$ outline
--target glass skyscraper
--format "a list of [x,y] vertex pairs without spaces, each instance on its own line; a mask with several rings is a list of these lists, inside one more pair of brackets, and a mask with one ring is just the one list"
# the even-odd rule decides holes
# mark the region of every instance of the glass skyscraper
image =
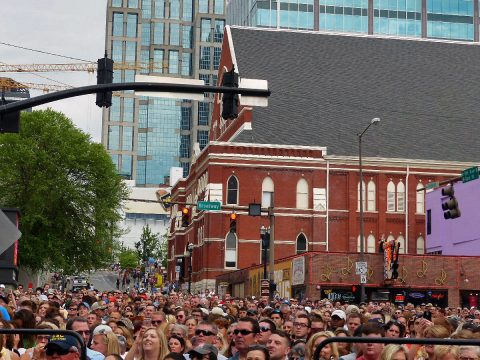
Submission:
[[281,1],[269,0],[230,0],[227,10],[227,24],[236,25],[290,29],[299,29],[401,36],[403,37],[434,38],[479,42],[479,0],[285,0]]
[[[121,69],[114,71],[114,82],[133,82],[136,74],[203,79],[207,85],[216,84],[225,20],[225,0],[108,0],[107,16],[106,45],[107,52]],[[135,96],[131,90],[114,94],[111,107],[103,112],[102,141],[121,175],[128,179],[134,179],[137,186],[145,186],[163,184],[172,167],[183,167],[185,177],[188,173],[194,145],[198,143],[201,150],[207,145],[213,94],[206,93],[204,102]]]

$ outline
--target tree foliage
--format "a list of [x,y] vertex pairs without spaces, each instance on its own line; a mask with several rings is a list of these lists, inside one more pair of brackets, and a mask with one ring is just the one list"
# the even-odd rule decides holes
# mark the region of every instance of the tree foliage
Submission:
[[139,258],[143,261],[147,261],[151,257],[155,258],[159,255],[161,241],[160,240],[160,235],[157,233],[153,233],[151,229],[147,223],[142,230],[142,234],[139,241],[135,243],[135,247],[137,251]]
[[139,259],[137,251],[132,249],[124,249],[119,255],[119,259],[120,265],[122,269],[131,268],[136,268],[138,265]]
[[0,205],[11,207],[18,207],[21,212],[20,230],[23,232],[19,242],[19,263],[33,270],[49,269],[62,270],[68,273],[98,268],[111,259],[114,242],[121,232],[116,223],[121,219],[120,209],[122,201],[126,199],[127,191],[109,156],[101,144],[93,143],[88,135],[77,129],[65,115],[49,109],[44,111],[22,112],[20,134],[0,134]]

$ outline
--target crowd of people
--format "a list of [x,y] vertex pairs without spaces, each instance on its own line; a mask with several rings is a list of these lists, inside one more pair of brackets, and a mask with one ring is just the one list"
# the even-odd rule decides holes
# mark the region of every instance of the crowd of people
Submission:
[[[20,284],[16,290],[7,290],[0,284],[0,328],[66,329],[79,333],[87,346],[87,357],[92,360],[292,360],[313,359],[316,348],[323,340],[333,337],[368,337],[480,339],[480,310],[476,308],[441,308],[430,304],[412,305],[396,305],[389,302],[350,304],[321,300],[276,299],[271,301],[266,297],[235,298],[227,294],[220,296],[208,291],[195,295],[178,292],[163,293],[137,289],[127,291],[115,290],[104,292],[88,289],[62,292],[52,289],[47,283],[42,289],[24,289]],[[367,343],[350,343],[334,342],[321,347],[319,359],[330,360],[456,360],[479,360],[480,346],[422,345]],[[76,339],[68,335],[18,335],[0,335],[1,356],[3,360],[79,360],[81,348]]]

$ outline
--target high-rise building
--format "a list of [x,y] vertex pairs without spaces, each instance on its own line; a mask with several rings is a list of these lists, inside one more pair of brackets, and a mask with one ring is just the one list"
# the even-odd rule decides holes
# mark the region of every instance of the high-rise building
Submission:
[[[108,55],[117,63],[131,64],[131,68],[114,71],[114,82],[133,82],[136,74],[203,79],[206,85],[216,84],[225,20],[225,0],[108,0],[106,36],[106,47]],[[133,91],[125,91],[113,97],[111,107],[103,112],[102,141],[117,167],[120,174],[126,178],[135,180],[137,186],[150,186],[166,183],[171,167],[182,167],[187,176],[194,147],[197,142],[201,151],[208,143],[209,124],[213,94],[205,93],[205,100],[201,102],[150,97],[139,97],[134,95]]]
[[473,0],[298,0],[230,0],[227,9],[227,23],[233,25],[329,31],[358,33],[412,37],[436,38],[479,42],[479,0]]

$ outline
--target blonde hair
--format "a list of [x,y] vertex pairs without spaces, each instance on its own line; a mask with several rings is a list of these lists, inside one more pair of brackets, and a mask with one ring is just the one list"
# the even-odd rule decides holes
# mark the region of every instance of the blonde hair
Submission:
[[434,325],[429,327],[425,330],[424,337],[427,338],[446,338],[450,337],[450,332],[444,326],[438,325]]
[[434,348],[434,352],[435,358],[440,360],[440,359],[449,354],[453,355],[455,359],[459,357],[459,350],[458,346],[452,345],[435,345]]
[[107,345],[107,350],[105,356],[106,357],[110,355],[120,355],[120,346],[118,340],[117,335],[112,332],[109,332],[102,335],[106,336],[104,338],[104,344]]
[[[328,338],[335,337],[334,333],[330,331],[321,331],[311,336],[306,345],[306,348],[305,359],[312,359],[316,349],[315,343],[316,341],[319,337],[323,337]],[[332,352],[332,355],[334,359],[338,359],[339,358],[339,354],[338,350],[337,343],[334,342],[329,344],[331,348]]]
[[[163,360],[165,357],[169,352],[168,346],[166,338],[164,334],[161,330],[153,327],[146,329],[143,335],[142,339],[144,338],[148,331],[155,331],[159,339],[159,346],[160,346],[158,358],[157,360]],[[142,346],[142,355],[141,359],[145,359],[145,356],[144,351]]]
[[408,359],[408,352],[406,348],[402,345],[396,344],[387,344],[383,349],[380,355],[379,360],[388,360],[392,359],[394,355],[398,352],[402,352],[405,354],[405,358]]

